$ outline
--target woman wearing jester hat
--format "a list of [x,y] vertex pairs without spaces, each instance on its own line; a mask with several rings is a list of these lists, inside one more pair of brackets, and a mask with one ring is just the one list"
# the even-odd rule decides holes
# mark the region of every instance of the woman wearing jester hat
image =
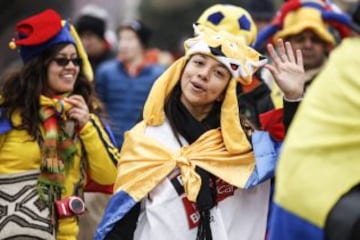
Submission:
[[[266,62],[258,53],[230,33],[223,31],[216,32],[204,26],[200,25],[195,28],[197,33],[195,37],[185,41],[185,55],[174,63],[156,81],[144,106],[143,120],[126,133],[118,168],[118,174],[113,193],[95,236],[95,240],[112,239],[194,239],[230,239],[264,239],[265,235],[270,193],[270,179],[273,174],[280,143],[276,141],[266,131],[254,131],[246,120],[239,116],[239,109],[236,94],[236,81],[240,80],[245,85],[251,81],[253,73]],[[287,79],[302,78],[303,69],[301,55],[298,50],[295,55],[290,48],[288,52],[292,61],[284,61],[275,67],[279,76]],[[283,65],[287,66],[287,71],[282,71]],[[278,45],[284,49],[284,43]]]
[[119,155],[111,140],[111,133],[99,116],[101,108],[92,88],[92,72],[86,55],[73,26],[67,21],[63,21],[55,10],[49,9],[22,21],[16,25],[17,38],[10,43],[11,48],[19,47],[19,52],[24,64],[21,68],[4,75],[0,92],[1,99],[0,104],[0,230],[0,239],[42,239],[75,240],[78,232],[77,215],[84,214],[85,206],[81,196],[88,176],[98,183],[106,185],[113,184],[116,177],[116,166]]

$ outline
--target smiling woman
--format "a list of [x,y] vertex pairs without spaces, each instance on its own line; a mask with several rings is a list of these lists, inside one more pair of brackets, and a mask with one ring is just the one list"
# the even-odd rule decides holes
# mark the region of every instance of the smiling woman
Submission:
[[[216,32],[203,26],[198,26],[198,36],[185,41],[186,54],[172,65],[156,80],[144,107],[143,120],[125,134],[125,140],[121,150],[117,181],[114,188],[116,192],[109,202],[104,216],[95,236],[95,240],[126,239],[144,240],[149,239],[190,239],[195,240],[228,239],[245,239],[249,240],[264,239],[270,193],[270,180],[276,160],[276,148],[268,135],[263,132],[254,132],[240,115],[236,94],[237,80],[245,84],[250,83],[254,70],[266,63],[259,54],[236,37],[226,32]],[[264,176],[259,176],[256,169],[260,169]],[[267,167],[263,168],[261,162],[266,163]],[[262,158],[256,158],[257,153]]]
[[19,52],[24,65],[15,71],[4,75],[0,91],[0,203],[5,213],[0,219],[1,239],[40,239],[75,240],[78,232],[77,217],[86,210],[82,197],[87,176],[101,184],[109,185],[115,182],[118,153],[111,140],[110,134],[100,117],[102,110],[92,88],[92,72],[85,53],[73,27],[68,21],[64,21],[54,10],[50,9],[28,18],[16,24],[17,37],[9,44],[12,49],[19,48]]

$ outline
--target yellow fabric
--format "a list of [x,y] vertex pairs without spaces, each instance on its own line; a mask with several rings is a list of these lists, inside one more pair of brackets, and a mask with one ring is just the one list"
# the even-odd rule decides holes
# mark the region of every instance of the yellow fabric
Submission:
[[152,126],[160,125],[164,122],[165,118],[164,106],[166,97],[168,96],[179,80],[183,70],[187,61],[187,57],[182,57],[176,61],[155,81],[144,106],[143,118],[147,123],[149,125],[154,125]]
[[0,151],[1,149],[1,148],[3,145],[6,139],[6,138],[5,134],[1,134],[0,137]]
[[[200,16],[196,22],[202,25],[204,25],[216,31],[221,31],[219,30],[227,31],[232,34],[240,38],[243,38],[246,44],[246,45],[250,45],[254,43],[256,39],[257,33],[257,27],[249,13],[244,9],[238,6],[233,5],[229,4],[215,4],[204,11]],[[212,15],[212,14],[223,13],[224,18],[216,25],[209,21],[208,22],[208,17]],[[241,29],[239,25],[239,18],[244,17],[249,21],[250,25],[250,30]]]
[[360,183],[360,92],[360,59],[358,55],[360,51],[360,38],[346,39],[332,52],[328,61],[323,70],[314,81],[298,111],[288,133],[277,169],[275,201],[289,211],[307,220],[320,227],[324,226],[327,215],[340,196],[356,185]]
[[[162,124],[165,118],[164,107],[166,98],[180,79],[183,70],[190,56],[197,53],[205,54],[217,59],[220,57],[212,55],[208,47],[220,47],[228,61],[236,60],[247,66],[247,70],[248,78],[238,78],[233,76],[227,88],[221,109],[221,124],[222,134],[227,150],[234,153],[240,153],[249,151],[251,147],[241,127],[239,117],[239,111],[236,93],[236,81],[251,82],[253,73],[265,62],[259,60],[260,54],[244,44],[238,41],[231,35],[223,31],[214,33],[214,31],[205,27],[198,29],[200,33],[196,37],[185,40],[186,55],[175,62],[156,80],[150,92],[144,107],[143,118],[148,125],[156,126]],[[223,59],[221,61],[226,61]]]
[[[89,61],[88,56],[84,48],[80,38],[76,30],[72,24],[68,24],[70,25],[70,32],[76,43],[77,51],[78,49],[79,56],[82,60],[83,61],[82,66],[82,71],[89,81],[93,81],[94,79],[94,77],[93,70]],[[66,22],[64,19],[62,22],[63,27],[64,26]]]
[[186,195],[190,201],[195,201],[200,189],[201,182],[201,178],[195,171],[195,166],[198,166],[206,170],[230,184],[239,188],[243,187],[254,169],[255,164],[253,152],[249,151],[246,153],[238,154],[227,151],[222,138],[221,130],[218,129],[209,131],[200,136],[193,144],[183,147],[175,153],[173,153],[165,148],[161,144],[151,137],[144,135],[146,124],[143,120],[131,130],[125,134],[125,139],[121,154],[121,159],[118,166],[118,175],[115,186],[115,191],[123,190],[132,196],[135,200],[139,201],[144,197],[156,186],[167,177],[167,175],[177,167],[180,169]]
[[335,45],[335,40],[329,31],[328,27],[322,19],[320,10],[310,7],[301,7],[295,11],[289,12],[285,17],[282,29],[274,35],[274,41],[280,38],[284,39],[292,35],[295,35],[300,33],[306,29],[310,29],[314,31],[318,36],[326,42],[332,45]]
[[275,82],[272,86],[271,93],[271,98],[274,104],[276,110],[277,109],[283,108],[283,94],[282,92],[276,83]]
[[[73,166],[66,175],[65,186],[66,190],[62,197],[63,198],[74,194],[74,189],[79,182],[80,178],[81,159],[83,154],[81,144],[82,142],[86,151],[88,162],[88,171],[92,179],[101,184],[108,185],[114,183],[116,178],[116,168],[111,159],[119,159],[117,148],[112,145],[110,140],[103,130],[102,125],[97,116],[91,114],[91,119],[81,130],[79,134],[80,140],[76,141],[76,145],[78,154],[75,154]],[[36,170],[40,169],[41,160],[40,155],[40,148],[38,142],[33,139],[25,130],[16,130],[14,129],[7,133],[0,135],[0,142],[3,141],[0,153],[0,174],[5,173],[17,173],[32,170]],[[59,230],[57,240],[75,240],[78,230],[76,217],[67,219],[61,219],[59,223]],[[11,119],[15,127],[21,123],[21,118],[19,114],[14,114]]]

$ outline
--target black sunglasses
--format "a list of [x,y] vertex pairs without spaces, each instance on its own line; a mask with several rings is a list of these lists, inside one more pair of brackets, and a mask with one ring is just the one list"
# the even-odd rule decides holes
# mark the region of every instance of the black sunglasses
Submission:
[[66,58],[54,58],[53,61],[55,61],[57,65],[62,66],[63,66],[63,67],[68,65],[70,61],[71,61],[74,66],[80,66],[82,63],[82,59],[80,58],[74,58],[70,59]]

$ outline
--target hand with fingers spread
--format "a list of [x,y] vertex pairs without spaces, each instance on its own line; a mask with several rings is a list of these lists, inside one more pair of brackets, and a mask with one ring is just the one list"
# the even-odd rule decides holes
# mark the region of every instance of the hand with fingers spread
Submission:
[[273,64],[266,64],[265,66],[272,74],[277,84],[284,94],[284,97],[289,100],[293,100],[301,98],[303,95],[304,90],[305,74],[303,63],[302,54],[300,50],[296,50],[296,54],[295,54],[289,41],[284,43],[282,39],[278,39],[277,44],[278,51],[277,53],[272,44],[268,44],[267,47],[270,56],[273,60]]
[[66,97],[66,101],[70,103],[72,106],[72,107],[68,112],[67,114],[69,118],[76,120],[80,129],[89,121],[90,115],[88,107],[84,99],[81,95],[73,95],[67,98]]

